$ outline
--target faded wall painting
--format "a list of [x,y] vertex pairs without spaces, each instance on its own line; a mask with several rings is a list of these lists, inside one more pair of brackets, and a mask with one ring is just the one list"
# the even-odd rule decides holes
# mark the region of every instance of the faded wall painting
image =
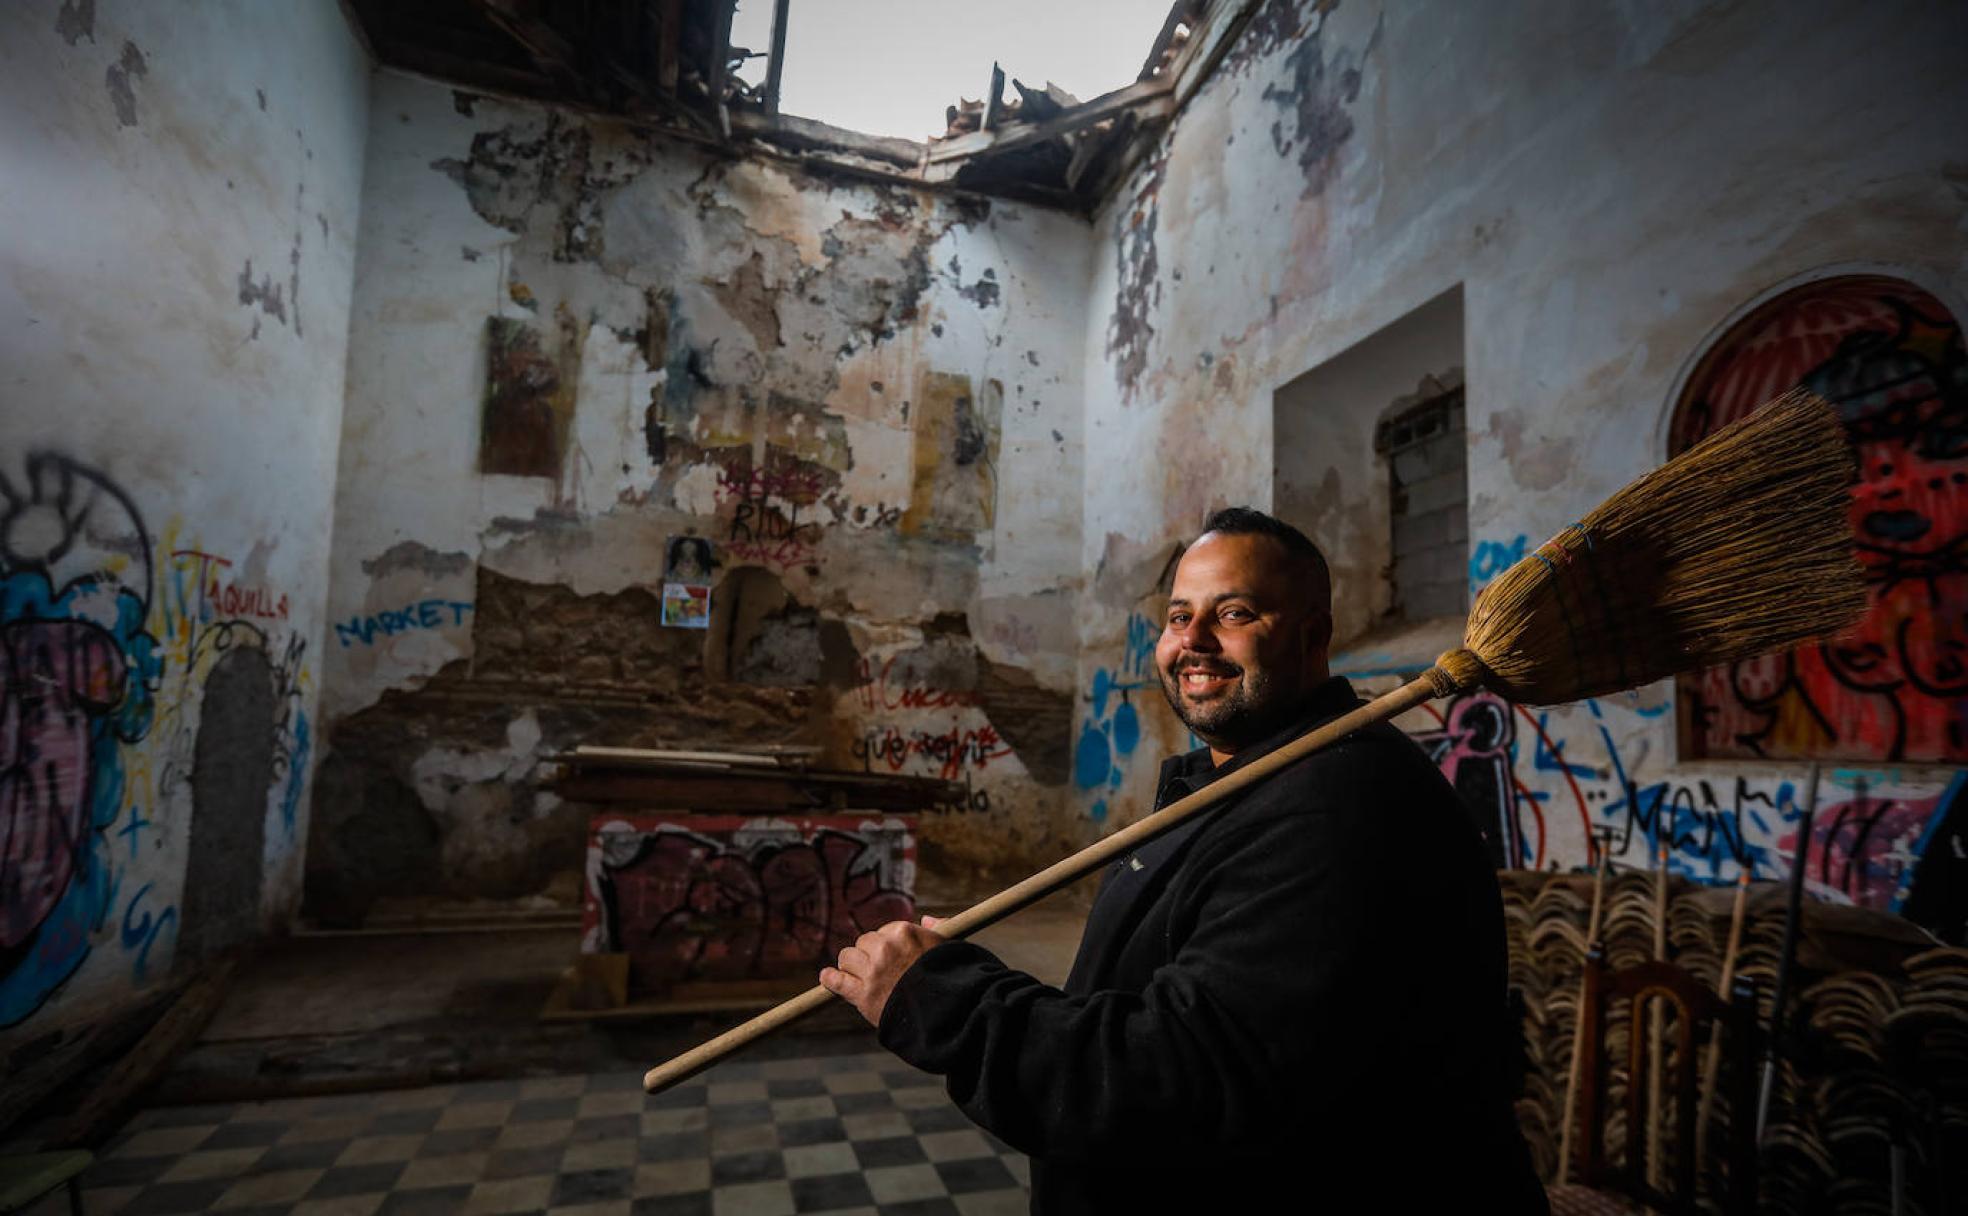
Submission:
[[934,371],[923,374],[916,404],[912,432],[912,478],[910,503],[899,521],[902,532],[961,541],[992,528],[996,504],[996,468],[1002,412],[1003,387],[998,381],[987,380],[981,393],[975,391],[969,376]]
[[479,468],[482,473],[558,477],[571,405],[557,362],[544,350],[539,328],[525,321],[502,316],[488,319],[488,372],[482,421]]
[[1681,678],[1678,718],[1686,757],[1821,758],[1884,762],[1968,762],[1968,368],[1959,321],[1933,296],[1905,282],[1880,276],[1847,276],[1814,283],[1780,296],[1742,321],[1705,356],[1677,407],[1669,434],[1673,454],[1796,384],[1807,386],[1838,405],[1860,462],[1851,515],[1873,598],[1860,625],[1833,641]]

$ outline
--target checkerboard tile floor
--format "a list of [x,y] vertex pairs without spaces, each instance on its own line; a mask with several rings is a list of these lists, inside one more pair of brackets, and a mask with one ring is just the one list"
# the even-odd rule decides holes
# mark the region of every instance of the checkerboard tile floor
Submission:
[[[637,1071],[463,1084],[404,1091],[144,1111],[107,1144],[84,1181],[86,1213],[137,1216],[213,1212],[315,1216],[429,1213],[550,1213],[561,1216],[687,1215],[764,1216],[811,1212],[996,1216],[1029,1210],[1027,1160],[968,1123],[934,1079],[879,1053],[725,1064],[660,1096],[644,1095]],[[57,1195],[33,1212],[66,1212]]]

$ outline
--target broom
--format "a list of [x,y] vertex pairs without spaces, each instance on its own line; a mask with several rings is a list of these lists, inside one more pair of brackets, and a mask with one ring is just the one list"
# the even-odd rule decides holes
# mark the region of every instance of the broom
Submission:
[[[1640,478],[1499,576],[1477,599],[1466,627],[1463,647],[1445,653],[1422,675],[939,924],[936,932],[947,938],[965,938],[1139,847],[1145,841],[1370,723],[1391,719],[1423,702],[1482,687],[1521,704],[1558,704],[1625,690],[1681,672],[1766,653],[1841,630],[1863,611],[1867,595],[1853,551],[1847,490],[1855,469],[1841,424],[1828,402],[1796,389]],[[833,994],[816,987],[647,1072],[644,1088],[653,1094],[686,1079],[739,1049],[824,1006]]]
[[[1747,900],[1754,865],[1753,860],[1745,859],[1741,865],[1733,901],[1724,958],[1717,987],[1718,994],[1726,1001],[1732,997],[1735,970],[1740,952]],[[1708,1136],[1715,1093],[1718,1084],[1723,1042],[1722,1028],[1719,1022],[1713,1027],[1703,1067],[1701,1099],[1697,1118],[1696,1143],[1698,1171],[1706,1166]],[[1745,1117],[1731,1110],[1730,1118]]]
[[[1647,1185],[1656,1189],[1660,1187],[1661,1088],[1663,1077],[1664,1030],[1664,998],[1656,994],[1650,1003],[1648,1059],[1647,1127],[1645,1140]],[[1667,961],[1667,923],[1670,849],[1667,834],[1661,833],[1657,850],[1654,892],[1654,961]],[[1637,1013],[1641,998],[1636,998],[1631,1033],[1638,1034]]]
[[[1571,1140],[1581,1071],[1586,1012],[1585,978],[1581,976],[1574,1017],[1574,1029],[1561,1117],[1559,1154],[1556,1169],[1556,1185],[1563,1186],[1568,1182],[1571,1162]],[[1598,845],[1593,887],[1593,893],[1585,939],[1585,949],[1588,954],[1595,948],[1599,932],[1606,878],[1610,865],[1609,836]]]

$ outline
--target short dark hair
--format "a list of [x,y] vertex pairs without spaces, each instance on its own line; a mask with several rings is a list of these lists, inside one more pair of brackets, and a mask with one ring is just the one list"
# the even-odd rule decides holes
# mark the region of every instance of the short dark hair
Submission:
[[1227,507],[1215,511],[1205,521],[1202,534],[1241,535],[1257,535],[1269,537],[1280,546],[1300,569],[1300,573],[1321,610],[1330,612],[1331,580],[1329,566],[1321,550],[1299,528],[1263,512],[1247,507]]

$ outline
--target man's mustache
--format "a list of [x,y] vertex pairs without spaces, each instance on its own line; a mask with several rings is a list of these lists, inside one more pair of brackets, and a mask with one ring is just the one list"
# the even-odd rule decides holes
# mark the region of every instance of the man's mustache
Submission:
[[1173,675],[1179,676],[1192,671],[1215,675],[1233,676],[1242,674],[1242,667],[1218,660],[1196,659],[1178,659],[1169,668]]

